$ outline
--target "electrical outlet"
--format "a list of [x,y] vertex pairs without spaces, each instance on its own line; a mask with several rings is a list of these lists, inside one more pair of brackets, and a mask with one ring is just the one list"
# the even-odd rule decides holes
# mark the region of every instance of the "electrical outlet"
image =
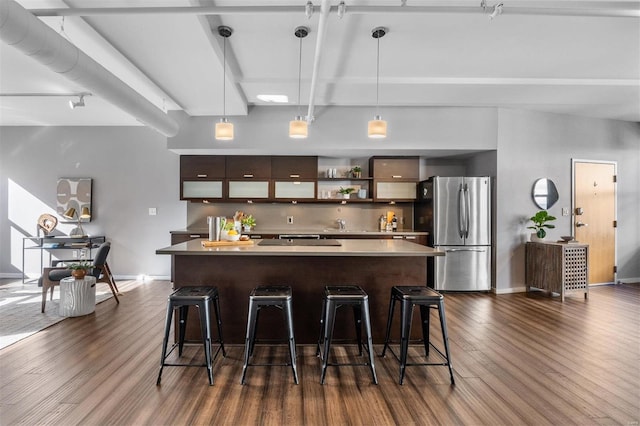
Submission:
[[75,249],[72,253],[72,258],[78,258],[78,253]]
[[563,207],[562,210],[562,216],[569,216],[570,214],[570,209],[567,207]]
[[155,208],[149,208],[148,211],[149,211],[149,215],[152,216],[157,215],[157,209]]
[[287,224],[293,224],[294,222],[294,217],[292,216],[287,216]]

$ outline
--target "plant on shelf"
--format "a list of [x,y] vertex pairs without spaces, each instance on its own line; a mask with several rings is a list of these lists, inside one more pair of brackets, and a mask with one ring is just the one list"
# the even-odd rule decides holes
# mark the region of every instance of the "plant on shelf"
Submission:
[[256,226],[256,222],[252,215],[247,215],[249,216],[243,216],[241,219],[241,223],[242,225],[245,230],[249,230],[254,227]]
[[339,187],[341,188],[337,191],[344,196],[342,197],[346,199],[350,198],[350,194],[355,191],[355,189],[350,187],[348,188],[347,188]]
[[360,166],[355,166],[350,170],[352,178],[361,178],[361,174],[362,170]]
[[80,262],[75,262],[67,265],[67,269],[71,270],[72,276],[77,279],[83,279],[86,274],[92,269],[92,264],[88,261],[78,261]]
[[556,220],[556,217],[549,215],[546,210],[541,210],[529,219],[533,224],[532,226],[528,226],[527,229],[531,229],[535,231],[535,235],[537,239],[541,240],[545,238],[547,233],[545,228],[550,229],[555,228],[555,225],[547,223],[548,222]]

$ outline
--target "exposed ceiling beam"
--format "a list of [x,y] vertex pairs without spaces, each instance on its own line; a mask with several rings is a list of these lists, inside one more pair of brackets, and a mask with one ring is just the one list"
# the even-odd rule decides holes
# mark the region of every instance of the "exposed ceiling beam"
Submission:
[[[35,16],[81,16],[155,14],[221,15],[243,15],[305,13],[305,5],[281,6],[248,6],[142,7],[113,7],[29,9]],[[636,2],[616,2],[612,3],[604,2],[570,2],[563,4],[559,1],[554,2],[530,2],[531,6],[526,2],[505,5],[502,12],[506,15],[537,15],[544,16],[555,15],[562,16],[640,18],[640,9]],[[488,14],[490,8],[481,6],[479,1],[477,6],[454,5],[404,6],[348,6],[346,14]],[[338,6],[330,6],[330,12],[338,13]],[[319,8],[314,6],[314,13]]]
[[327,18],[330,11],[330,5],[329,0],[322,0],[320,11],[320,16],[318,24],[318,31],[316,41],[316,45],[313,64],[312,71],[307,118],[307,122],[311,122],[314,120],[315,98],[317,87],[319,69],[323,50],[324,40],[327,23]]
[[78,84],[128,113],[146,125],[169,137],[175,136],[178,131],[178,123],[106,69],[17,3],[13,1],[0,1],[0,39],[53,71]]

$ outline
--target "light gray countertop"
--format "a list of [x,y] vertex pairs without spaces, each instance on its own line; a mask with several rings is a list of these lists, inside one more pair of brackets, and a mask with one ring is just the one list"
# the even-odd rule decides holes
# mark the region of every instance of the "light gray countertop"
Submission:
[[[341,230],[329,228],[323,229],[302,229],[280,228],[272,228],[270,229],[258,229],[248,232],[243,232],[243,234],[250,235],[262,235],[260,234],[271,235],[273,234],[278,235],[284,234],[305,235],[335,236],[344,235],[377,235],[381,236],[398,235],[428,235],[428,232],[407,230],[400,230],[393,232],[361,229],[363,230],[353,230],[349,229],[341,231]],[[169,232],[173,234],[207,234],[209,229],[203,228],[189,228],[191,229],[175,230]]]
[[239,256],[317,256],[322,257],[335,256],[398,257],[422,257],[441,256],[445,253],[429,247],[402,240],[386,239],[338,239],[340,246],[261,246],[257,244],[262,240],[253,240],[255,244],[249,245],[211,247],[203,247],[202,243],[206,239],[196,239],[156,250],[156,254],[183,255],[216,255]]

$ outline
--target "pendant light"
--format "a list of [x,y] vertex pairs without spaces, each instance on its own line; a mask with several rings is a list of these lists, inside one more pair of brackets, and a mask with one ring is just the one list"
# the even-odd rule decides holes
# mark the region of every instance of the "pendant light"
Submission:
[[226,41],[228,37],[230,37],[233,31],[229,26],[218,26],[218,33],[223,39],[223,55],[224,59],[223,68],[223,116],[215,126],[215,140],[234,140],[234,128],[233,123],[229,122],[226,116]]
[[295,120],[289,122],[289,137],[296,139],[303,139],[308,137],[308,124],[300,112],[301,72],[301,66],[302,58],[301,60],[302,48],[302,39],[308,35],[309,31],[309,27],[300,26],[295,29],[294,35],[299,38],[299,55],[298,90],[298,115],[293,119]]
[[378,111],[379,103],[379,60],[380,42],[380,38],[384,36],[388,30],[383,27],[377,27],[372,30],[372,37],[377,39],[377,46],[376,89],[376,113],[373,120],[368,122],[368,138],[385,138],[387,135],[387,122],[380,116]]

